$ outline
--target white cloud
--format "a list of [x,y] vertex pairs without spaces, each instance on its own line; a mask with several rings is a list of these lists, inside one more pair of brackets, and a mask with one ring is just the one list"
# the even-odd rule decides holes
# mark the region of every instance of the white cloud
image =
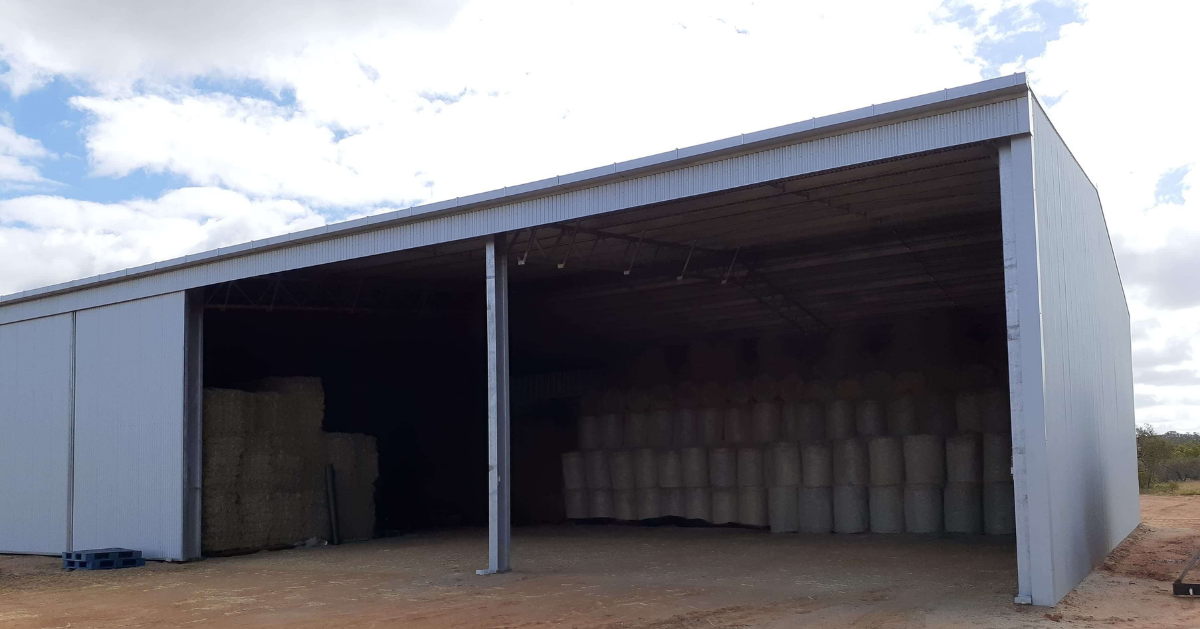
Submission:
[[[273,57],[255,71],[265,84],[290,87],[296,101],[286,104],[164,87],[139,95],[100,95],[71,101],[93,117],[85,132],[94,174],[117,177],[139,169],[177,173],[197,185],[223,185],[250,195],[292,198],[323,207],[393,204],[452,197],[537,179],[979,79],[979,66],[962,52],[970,46],[969,36],[956,26],[930,20],[938,0],[902,6],[880,2],[868,13],[841,5],[682,3],[646,5],[642,3],[528,3],[523,10],[491,3],[470,4],[443,32],[392,36],[362,35],[350,41],[310,45],[297,55]],[[878,55],[883,48],[904,54]]]
[[297,202],[281,200],[253,201],[236,192],[214,188],[185,188],[169,192],[157,199],[105,204],[81,201],[55,196],[28,196],[0,201],[0,281],[0,295],[75,278],[81,278],[228,245],[323,225],[325,220]]
[[[1084,23],[1064,26],[1060,39],[1049,44],[1044,55],[1026,64],[1036,91],[1043,97],[1061,98],[1048,111],[1056,126],[1099,189],[1134,319],[1155,322],[1141,327],[1133,348],[1144,357],[1157,353],[1163,359],[1154,370],[1143,368],[1134,376],[1140,399],[1138,419],[1162,429],[1200,430],[1200,377],[1194,351],[1200,335],[1200,291],[1195,285],[1195,269],[1200,267],[1200,198],[1196,193],[1196,165],[1200,165],[1200,126],[1193,122],[1199,89],[1191,77],[1200,72],[1200,54],[1194,45],[1193,25],[1200,22],[1200,5],[1192,2],[1135,3],[1090,1],[1083,7]],[[1159,204],[1155,193],[1161,177],[1192,165],[1176,198]]]
[[163,2],[156,0],[108,0],[101,2],[80,2],[73,0],[38,0],[0,3],[0,59],[11,67],[0,76],[0,83],[19,96],[40,86],[56,75],[79,78],[111,90],[127,88],[136,81],[184,78],[212,73],[241,77],[253,74],[272,57],[289,56],[308,46],[374,32],[404,33],[419,28],[436,28],[452,17],[462,0],[275,0],[207,0],[203,2]]
[[0,123],[0,189],[26,184],[45,182],[35,162],[50,155],[38,140],[20,135],[8,125]]

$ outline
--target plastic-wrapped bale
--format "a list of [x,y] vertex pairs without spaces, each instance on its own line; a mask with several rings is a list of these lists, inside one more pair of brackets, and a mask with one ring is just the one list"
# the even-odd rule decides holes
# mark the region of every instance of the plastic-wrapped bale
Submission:
[[905,529],[908,533],[940,533],[943,528],[943,489],[941,485],[910,485],[905,485],[904,494]]
[[805,440],[802,438],[804,433],[799,414],[799,403],[790,401],[786,401],[781,404],[780,422],[781,430],[781,437],[783,441],[794,442],[801,442]]
[[768,519],[771,532],[777,533],[786,532],[799,532],[799,488],[794,486],[788,487],[772,487],[768,489]]
[[894,393],[895,387],[895,382],[891,375],[883,371],[872,371],[864,376],[863,381],[863,387],[865,395],[879,399],[886,399]]
[[206,552],[218,552],[242,548],[241,530],[243,517],[240,496],[243,459],[246,442],[246,430],[251,410],[251,394],[243,391],[220,389],[205,389],[203,402],[202,519],[202,549]]
[[609,468],[611,476],[611,487],[615,490],[631,490],[636,488],[633,452],[628,450],[616,450],[608,453],[609,459]]
[[563,485],[566,490],[579,490],[587,488],[585,465],[584,460],[584,456],[582,452],[567,452],[562,454]]
[[728,402],[735,405],[743,405],[751,402],[751,389],[749,383],[743,380],[735,380],[726,387],[727,399]]
[[871,486],[876,487],[899,485],[904,483],[905,476],[904,471],[905,463],[902,440],[897,437],[877,437],[868,441],[868,463]]
[[781,410],[779,402],[772,400],[755,402],[751,411],[751,439],[753,443],[762,444],[771,443],[780,440],[781,428]]
[[984,528],[985,533],[991,535],[1010,535],[1015,533],[1015,508],[1014,487],[1012,481],[984,483],[983,488]]
[[801,462],[800,446],[798,444],[785,442],[772,445],[771,465],[768,476],[767,483],[769,487],[787,487],[793,488],[801,486],[803,475],[803,470]]
[[887,424],[883,404],[874,399],[864,399],[857,403],[855,411],[856,431],[858,435],[864,437],[883,436],[887,434]]
[[709,449],[709,472],[710,484],[714,489],[723,488],[732,488],[737,486],[737,450],[733,448],[720,447]]
[[895,379],[894,388],[898,394],[911,394],[920,395],[925,392],[926,382],[924,375],[918,372],[909,371],[899,373]]
[[969,482],[949,482],[945,487],[944,500],[943,504],[945,517],[945,531],[951,533],[982,534],[984,522],[983,505],[983,487],[981,483]]
[[628,409],[633,412],[644,413],[650,409],[652,399],[649,390],[641,387],[632,387],[625,393],[625,402]]
[[658,483],[660,488],[679,488],[684,486],[681,454],[679,450],[664,450],[658,452]]
[[692,408],[680,408],[674,412],[674,438],[676,447],[695,447],[703,445],[699,422],[699,412]]
[[711,490],[705,486],[701,488],[687,488],[684,490],[685,500],[685,517],[689,519],[707,521],[712,521],[712,513]]
[[612,489],[593,489],[589,491],[589,499],[588,514],[589,518],[604,519],[610,519],[614,518],[614,498]]
[[983,481],[988,483],[999,482],[1011,482],[1011,460],[1012,451],[1010,434],[993,434],[989,433],[983,436]]
[[698,422],[701,445],[710,447],[723,444],[724,420],[722,409],[715,407],[705,407],[700,410],[698,417]]
[[662,409],[671,409],[676,406],[675,391],[670,384],[661,383],[651,388],[650,393],[651,402],[649,407],[653,410]]
[[586,519],[588,516],[588,491],[585,489],[565,489],[564,494],[565,514],[567,519]]
[[855,437],[856,423],[854,412],[854,402],[842,399],[831,401],[827,406],[825,416],[826,438],[831,441],[836,441]]
[[890,485],[888,486],[874,486],[869,488],[869,512],[870,530],[874,533],[901,533],[905,531],[904,492],[904,487],[900,485]]
[[739,487],[765,487],[764,460],[763,449],[756,447],[742,447],[737,450],[737,483]]
[[657,409],[650,412],[649,418],[648,445],[655,448],[669,448],[673,446],[675,440],[674,436],[675,422],[672,411],[668,409]]
[[702,447],[693,447],[680,449],[682,469],[682,476],[683,486],[691,488],[700,487],[707,487],[709,483],[708,450]]
[[726,408],[725,412],[724,431],[724,442],[729,444],[736,445],[747,444],[752,441],[750,428],[745,406],[741,405],[734,405]]
[[721,489],[715,488],[711,490],[711,500],[712,522],[715,524],[725,524],[736,523],[738,520],[738,496],[737,489]]
[[797,442],[808,443],[824,441],[826,437],[826,431],[825,408],[823,403],[815,401],[806,401],[798,404],[797,409],[799,426]]
[[833,482],[835,486],[850,485],[868,486],[870,482],[869,464],[867,449],[862,441],[855,439],[847,439],[833,443]]
[[834,533],[862,533],[867,531],[869,527],[869,499],[868,488],[864,485],[834,485],[833,490]]
[[715,381],[707,381],[703,386],[701,394],[701,398],[704,405],[710,407],[722,407],[727,404],[728,394],[725,386]]
[[767,402],[775,400],[779,397],[780,390],[779,381],[773,376],[769,374],[760,374],[753,379],[751,383],[751,394],[754,401],[761,402]]
[[912,435],[904,438],[905,478],[907,484],[922,485],[943,485],[945,481],[945,451],[942,437],[935,435]]
[[654,519],[662,517],[666,514],[663,507],[663,499],[664,491],[674,491],[672,490],[664,490],[657,488],[636,489],[637,501],[637,519],[643,520]]
[[802,446],[803,486],[812,488],[833,486],[833,472],[832,453],[828,443],[813,443]]
[[608,452],[602,451],[590,451],[585,453],[586,481],[589,489],[612,489],[612,483]]
[[643,448],[633,451],[633,461],[635,482],[636,488],[651,488],[658,487],[658,455],[653,449],[647,448]]
[[326,433],[326,440],[330,462],[334,466],[338,513],[339,533],[342,540],[355,540],[368,539],[373,536],[375,524],[375,508],[374,495],[375,483],[378,477],[378,452],[375,438],[367,435],[347,433]]
[[613,508],[613,517],[618,520],[625,521],[632,521],[638,519],[638,494],[637,490],[612,490]]
[[847,400],[859,400],[864,394],[864,390],[861,381],[855,378],[846,378],[839,381],[835,388],[835,393],[839,398]]
[[602,392],[600,404],[603,410],[607,413],[614,414],[620,413],[626,408],[625,394],[622,390],[615,388],[609,388]]
[[983,430],[990,433],[1011,433],[1011,420],[1008,391],[1000,388],[994,388],[983,391],[980,395],[979,400],[980,410],[982,417]]
[[643,412],[634,411],[629,413],[625,416],[624,427],[624,434],[623,443],[625,448],[642,448],[650,446],[649,431],[649,415]]
[[749,526],[762,527],[769,526],[768,518],[767,491],[765,487],[740,487],[737,494],[738,508],[738,514],[737,523]]
[[701,386],[690,380],[686,380],[679,383],[675,388],[675,399],[678,407],[694,409],[703,405]]
[[923,412],[921,416],[921,432],[927,434],[945,436],[952,434],[956,431],[957,423],[955,416],[955,400],[948,393],[928,393],[923,400]]
[[577,422],[578,430],[578,443],[579,449],[583,451],[601,449],[602,445],[599,418],[593,415],[584,415],[579,417]]
[[602,449],[619,449],[623,447],[625,440],[625,426],[624,415],[617,413],[611,413],[599,416],[600,444]]
[[661,495],[661,517],[686,517],[686,488],[669,488],[659,490]]
[[804,399],[805,395],[805,384],[802,378],[796,373],[790,373],[779,379],[779,397],[786,402],[798,402]]
[[946,478],[948,483],[977,483],[982,481],[982,451],[981,436],[977,433],[963,433],[946,438]]
[[807,533],[830,533],[833,529],[833,502],[832,487],[825,486],[821,487],[803,487],[799,489],[799,506],[800,531]]
[[816,380],[806,383],[805,390],[805,397],[810,400],[825,403],[834,399],[835,395],[832,388],[826,381],[820,380]]
[[910,394],[904,394],[888,402],[887,413],[888,433],[893,436],[904,437],[920,433],[920,424],[917,412],[917,398]]
[[983,431],[983,422],[977,393],[972,391],[962,391],[957,394],[955,402],[955,415],[958,432],[973,432],[977,433]]

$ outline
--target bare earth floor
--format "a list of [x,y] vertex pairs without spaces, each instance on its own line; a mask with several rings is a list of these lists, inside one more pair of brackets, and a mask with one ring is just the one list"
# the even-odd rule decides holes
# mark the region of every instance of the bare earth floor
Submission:
[[1187,558],[1200,547],[1200,496],[1143,496],[1143,526],[1056,609],[1012,605],[1016,579],[1012,540],[891,536],[832,536],[776,535],[747,530],[576,526],[517,529],[514,541],[515,569],[511,574],[477,577],[486,553],[485,532],[475,530],[427,534],[333,547],[298,549],[180,564],[150,563],[145,568],[106,572],[61,572],[57,559],[0,555],[0,627],[15,629],[30,627],[532,627],[967,627],[975,629],[1030,627],[1200,627],[1200,599],[1175,599],[1169,588]]

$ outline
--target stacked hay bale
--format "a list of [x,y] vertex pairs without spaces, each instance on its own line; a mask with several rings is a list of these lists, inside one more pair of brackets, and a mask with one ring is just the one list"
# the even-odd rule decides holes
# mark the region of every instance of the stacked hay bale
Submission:
[[904,496],[905,530],[911,533],[941,533],[943,526],[943,486],[945,481],[944,444],[941,435],[921,434],[903,437],[905,469],[905,492]]
[[868,441],[868,462],[870,478],[869,501],[869,519],[871,533],[900,533],[905,531],[904,496],[904,470],[905,464],[902,438],[894,436],[877,436]]
[[252,493],[258,493],[258,499],[253,507],[247,510],[247,527],[253,531],[258,525],[266,528],[267,546],[290,545],[315,537],[325,537],[329,530],[328,510],[325,506],[325,462],[329,459],[321,431],[325,406],[324,390],[319,378],[290,377],[265,379],[256,384],[261,412],[255,414],[252,429],[258,437],[248,441],[247,456],[249,461],[254,462],[260,472],[266,467],[265,481],[252,488],[255,479],[247,474],[245,487]]
[[768,480],[768,496],[767,500],[769,511],[768,518],[771,532],[797,532],[800,528],[799,491],[802,479],[802,470],[800,446],[796,443],[783,442],[772,445],[772,463]]
[[[379,475],[377,443],[375,437],[353,433],[325,433],[325,442],[330,463],[334,468],[339,537],[344,541],[353,541],[373,538],[375,526],[375,483]],[[328,510],[326,501],[317,500],[318,505],[325,507],[325,517],[316,519],[317,523],[328,522]]]
[[244,547],[242,528],[241,479],[246,437],[246,423],[251,414],[252,395],[244,391],[223,389],[205,389],[203,401],[202,522],[202,548],[207,552],[227,551]]
[[1008,392],[998,388],[984,390],[980,397],[982,423],[986,431],[983,437],[983,473],[984,525],[985,533],[993,535],[1006,535],[1015,533],[1015,503],[1013,482],[1011,472],[1011,424]]
[[637,387],[590,396],[600,404],[579,419],[579,451],[564,455],[563,466],[569,518],[591,517],[642,520],[673,516],[714,523],[767,527],[776,532],[917,533],[955,532],[1004,534],[1013,531],[1012,487],[1009,467],[1008,408],[1000,390],[983,389],[948,370],[891,374],[879,371],[833,381],[763,374],[750,378],[699,382],[704,373],[694,370],[676,386]]
[[982,442],[980,433],[965,431],[946,439],[946,481],[943,505],[945,517],[945,531],[953,533],[981,534],[983,529],[982,466]]
[[204,392],[202,498],[202,550],[208,554],[293,545],[314,537],[327,538],[330,528],[324,469],[332,457],[338,471],[339,517],[343,539],[370,538],[374,527],[374,482],[379,472],[374,438],[361,435],[327,435],[321,431],[324,414],[324,393],[319,378],[272,378],[256,384],[253,392],[207,388]]

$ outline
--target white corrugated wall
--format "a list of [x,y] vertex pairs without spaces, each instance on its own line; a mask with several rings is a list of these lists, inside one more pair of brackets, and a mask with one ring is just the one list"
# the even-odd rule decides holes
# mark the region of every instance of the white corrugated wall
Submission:
[[1136,527],[1140,519],[1137,471],[1129,313],[1098,193],[1035,100],[1029,100],[1032,135],[1015,137],[1000,149],[1001,185],[1010,380],[1013,421],[1013,461],[1018,539],[1019,601],[1053,606],[1089,574]]
[[1129,313],[1098,193],[1035,100],[1032,107],[1033,145],[1042,328],[1045,434],[1047,444],[1050,522],[1055,602],[1071,591],[1140,521],[1137,473]]
[[0,326],[0,480],[0,552],[55,554],[67,550],[69,500],[68,495],[71,406],[73,313]]
[[179,292],[77,312],[76,326],[76,378],[73,535],[74,548],[124,547],[142,550],[147,558],[184,559],[187,553],[185,538],[185,293]]

